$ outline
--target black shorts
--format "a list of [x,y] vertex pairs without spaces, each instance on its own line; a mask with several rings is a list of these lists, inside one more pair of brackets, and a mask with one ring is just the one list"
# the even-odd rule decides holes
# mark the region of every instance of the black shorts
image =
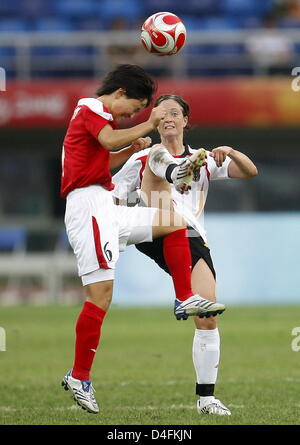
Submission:
[[[189,241],[192,260],[192,270],[201,257],[206,262],[216,280],[216,275],[210,253],[210,250],[199,233],[192,228],[188,228],[189,236]],[[136,245],[136,248],[141,252],[149,257],[157,263],[159,267],[169,274],[170,274],[169,270],[165,261],[163,253],[163,237],[154,239],[152,242],[144,242]]]

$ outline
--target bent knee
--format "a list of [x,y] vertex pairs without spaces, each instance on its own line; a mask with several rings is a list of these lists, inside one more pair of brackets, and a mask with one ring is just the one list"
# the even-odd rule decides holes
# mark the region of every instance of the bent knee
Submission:
[[194,322],[197,329],[207,330],[211,330],[217,328],[217,318],[216,316],[212,316],[207,318],[206,317],[202,318],[195,316],[194,318]]
[[110,280],[104,281],[90,284],[85,287],[85,291],[87,300],[100,307],[105,310],[108,310],[112,300],[113,282]]

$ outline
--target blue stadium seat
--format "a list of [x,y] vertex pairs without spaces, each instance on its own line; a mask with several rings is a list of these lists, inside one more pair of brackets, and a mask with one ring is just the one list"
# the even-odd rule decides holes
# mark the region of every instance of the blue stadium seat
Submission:
[[241,29],[256,29],[262,27],[262,22],[263,18],[259,16],[257,16],[247,15],[249,16],[241,17],[239,19]]
[[240,23],[239,19],[233,16],[234,17],[212,17],[214,16],[210,17],[203,18],[202,23],[202,29],[215,31],[222,30],[228,30],[239,29],[240,27]]
[[288,17],[281,19],[278,23],[278,27],[282,29],[299,29],[300,27],[300,20],[295,17],[296,18],[289,17]]
[[0,251],[4,251],[17,252],[25,251],[26,247],[27,239],[27,233],[24,228],[16,227],[2,227],[0,230]]
[[192,30],[199,30],[203,29],[202,24],[201,18],[190,15],[181,15],[180,17],[184,24],[187,30],[187,31]]
[[145,18],[148,16],[153,14],[157,12],[171,12],[175,14],[177,14],[178,13],[177,2],[176,0],[144,0],[143,2],[143,6],[144,12]]
[[[4,58],[11,58],[15,57],[16,52],[15,48],[10,47],[0,46],[0,56]],[[1,63],[5,66],[2,59],[1,58]]]
[[26,22],[26,21],[21,18],[4,18],[0,19],[0,32],[8,32],[12,31],[17,32],[21,32],[28,31],[29,28]]
[[68,18],[75,17],[92,17],[97,9],[97,3],[101,7],[103,1],[94,2],[94,0],[56,0],[55,5],[55,9],[57,14],[61,14]]
[[222,12],[228,15],[238,15],[245,16],[249,15],[260,16],[266,15],[268,13],[272,10],[274,4],[274,0],[220,0],[220,5]]
[[98,3],[98,12],[99,16],[103,18],[103,20],[112,20],[113,18],[122,17],[126,19],[135,20],[139,19],[139,18],[144,16],[144,10],[143,3],[138,0],[126,0],[125,6],[123,0],[102,0],[101,3]]
[[31,57],[37,57],[46,56],[56,58],[57,63],[62,60],[66,61],[68,58],[73,59],[77,57],[93,56],[95,51],[92,46],[88,47],[84,46],[85,47],[79,47],[51,46],[46,47],[36,47],[32,48],[31,53]]
[[[186,14],[196,16],[219,15],[220,11],[220,0],[189,0],[187,1],[177,0],[174,2],[176,5],[176,10],[179,16]],[[173,8],[169,11],[173,13]]]
[[22,0],[22,5],[20,10],[19,8],[19,14],[23,17],[33,18],[38,17],[42,18],[47,16],[52,15],[55,13],[55,1],[35,0]]
[[[7,302],[12,303],[16,301],[18,297],[21,288],[21,284],[20,277],[16,275],[16,272],[20,272],[18,271],[12,261],[21,259],[23,264],[26,252],[27,244],[27,232],[24,228],[20,227],[12,227],[0,227],[0,253],[8,255],[7,262],[9,264],[10,268],[9,272],[3,275],[3,271],[1,268],[2,275],[7,278],[5,286],[5,290],[4,294],[7,293]],[[5,299],[2,294],[2,303]]]
[[58,233],[58,235],[56,240],[55,249],[56,252],[62,252],[66,253],[71,250],[71,248],[67,235],[65,228],[62,228]]
[[0,14],[3,15],[8,14],[16,14],[20,13],[21,10],[22,12],[22,8],[21,4],[22,0],[1,0],[0,3]]
[[35,30],[38,31],[46,32],[53,31],[70,31],[75,29],[75,25],[72,21],[65,18],[47,17],[43,17],[45,18],[40,18],[36,20],[35,26]]
[[73,22],[74,24],[75,29],[79,30],[88,31],[100,31],[106,29],[107,27],[101,18],[97,16],[98,17],[88,17],[78,18]]

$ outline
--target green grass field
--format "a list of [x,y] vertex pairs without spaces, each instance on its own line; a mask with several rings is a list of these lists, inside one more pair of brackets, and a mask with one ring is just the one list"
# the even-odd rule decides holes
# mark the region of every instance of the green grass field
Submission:
[[195,378],[191,355],[194,326],[192,321],[176,321],[170,308],[122,308],[112,307],[102,328],[102,342],[95,359],[92,376],[101,413],[97,415],[89,414],[76,406],[70,395],[60,385],[61,377],[72,366],[75,322],[81,306],[67,306],[35,307],[0,307],[0,325],[7,331],[6,352],[0,352],[1,385],[0,390],[0,425],[233,425],[298,425],[300,420],[299,375],[300,353],[291,349],[293,327],[300,326],[300,307],[231,307],[218,319],[221,333],[221,359],[216,394],[232,411],[232,417],[199,416],[196,410]]

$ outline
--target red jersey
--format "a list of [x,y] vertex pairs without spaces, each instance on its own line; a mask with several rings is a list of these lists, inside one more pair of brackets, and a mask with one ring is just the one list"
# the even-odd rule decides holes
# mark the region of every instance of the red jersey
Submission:
[[91,185],[100,185],[109,190],[113,189],[112,179],[109,167],[109,151],[102,147],[98,140],[98,134],[105,125],[109,124],[115,129],[113,117],[99,100],[92,98],[80,99],[72,117],[63,144],[62,163],[61,196],[65,197],[74,189]]

